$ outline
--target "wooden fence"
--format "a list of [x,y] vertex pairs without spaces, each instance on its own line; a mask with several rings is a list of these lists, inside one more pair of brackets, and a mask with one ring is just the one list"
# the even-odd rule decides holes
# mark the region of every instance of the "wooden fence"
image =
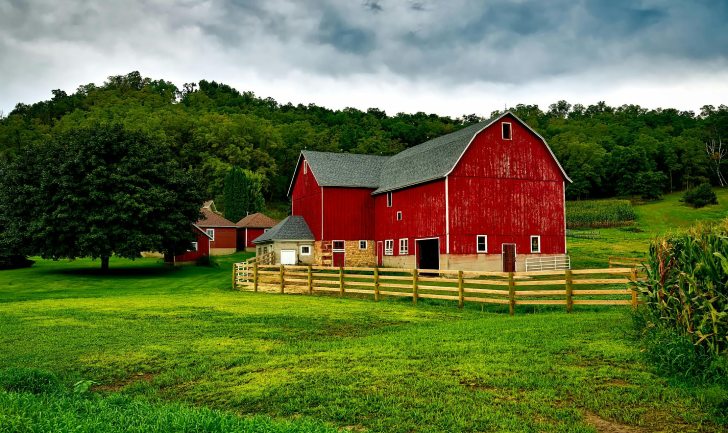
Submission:
[[619,268],[628,267],[637,269],[638,272],[645,269],[649,267],[647,259],[641,258],[614,257],[613,257],[609,257],[609,268]]
[[569,313],[574,305],[631,305],[634,310],[638,303],[637,294],[634,284],[637,280],[636,268],[621,268],[523,272],[483,272],[475,271],[340,267],[267,265],[238,263],[233,266],[233,289],[285,293],[310,294],[332,292],[342,296],[346,294],[371,295],[376,302],[383,296],[411,297],[415,305],[419,299],[436,299],[457,301],[460,309],[465,302],[472,302],[509,305],[512,316],[516,305],[564,305]]

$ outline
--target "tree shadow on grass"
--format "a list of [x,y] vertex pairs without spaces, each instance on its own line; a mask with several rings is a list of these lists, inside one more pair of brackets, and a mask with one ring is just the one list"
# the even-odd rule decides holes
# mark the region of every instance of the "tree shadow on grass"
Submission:
[[105,277],[122,278],[139,278],[168,277],[180,275],[183,268],[160,265],[153,267],[135,267],[131,266],[117,267],[111,267],[107,270],[102,270],[99,268],[83,267],[67,269],[56,269],[48,270],[46,274],[66,275],[107,278]]

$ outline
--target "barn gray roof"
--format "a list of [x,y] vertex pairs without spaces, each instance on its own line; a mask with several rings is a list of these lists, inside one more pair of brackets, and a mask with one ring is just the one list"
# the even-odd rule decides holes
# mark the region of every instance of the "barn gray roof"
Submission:
[[289,216],[269,230],[252,241],[255,244],[280,240],[313,240],[315,239],[310,229],[302,216]]
[[[302,151],[302,157],[306,159],[320,186],[336,186],[377,188],[372,194],[378,194],[445,177],[453,170],[472,140],[479,132],[506,115],[510,115],[517,119],[523,126],[530,130],[542,140],[567,181],[571,182],[542,137],[512,113],[508,112],[487,120],[466,127],[454,132],[441,136],[405,150],[391,157],[341,153],[332,153],[308,151]],[[289,195],[292,191],[292,186],[298,172],[293,175]]]
[[305,150],[301,152],[320,186],[335,186],[358,187],[377,188],[379,184],[379,175],[383,165],[390,157],[384,156],[357,154],[320,152]]

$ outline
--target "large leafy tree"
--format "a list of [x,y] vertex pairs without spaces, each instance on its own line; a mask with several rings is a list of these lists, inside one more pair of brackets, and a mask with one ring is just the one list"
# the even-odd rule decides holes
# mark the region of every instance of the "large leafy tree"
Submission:
[[55,138],[24,147],[8,165],[0,187],[0,197],[9,231],[18,235],[24,254],[53,259],[84,257],[101,258],[102,269],[107,269],[110,256],[138,258],[143,251],[185,252],[193,239],[192,223],[198,219],[203,194],[195,178],[186,170],[180,168],[167,148],[145,133],[130,131],[119,125],[107,126],[97,124],[64,133]]
[[265,202],[262,191],[265,179],[263,175],[242,169],[234,165],[228,172],[225,179],[224,200],[226,218],[234,222],[238,221],[249,214],[265,210]]

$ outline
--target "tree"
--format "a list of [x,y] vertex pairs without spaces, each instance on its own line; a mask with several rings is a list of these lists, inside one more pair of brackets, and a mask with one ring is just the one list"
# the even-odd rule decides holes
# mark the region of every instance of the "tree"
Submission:
[[[21,241],[18,236],[18,233],[11,229],[8,223],[3,205],[5,201],[0,201],[0,269],[16,268],[31,265],[32,261],[26,259],[26,256],[21,251]],[[0,185],[5,183],[4,175],[6,171],[2,165],[0,165]]]
[[140,257],[142,251],[160,251],[178,254],[188,250],[194,237],[192,225],[200,216],[199,209],[203,200],[203,195],[197,181],[185,170],[179,168],[166,146],[162,145],[145,133],[126,130],[120,125],[108,126],[98,125],[77,129],[54,138],[24,147],[9,165],[0,188],[0,198],[11,231],[21,238],[24,253],[50,259],[85,257],[101,258],[102,269],[108,269],[109,258],[113,255],[132,259]]
[[226,218],[234,222],[238,221],[247,215],[265,210],[265,201],[263,197],[263,189],[264,177],[260,174],[234,166],[228,171],[225,181],[225,190],[224,194],[225,214]]
[[643,199],[650,200],[655,200],[661,198],[667,178],[667,176],[662,172],[657,172],[648,171],[644,172],[640,172],[637,177],[637,188]]
[[721,164],[725,158],[728,152],[728,148],[723,148],[722,143],[722,139],[718,138],[717,140],[713,139],[705,143],[705,150],[709,160],[709,164],[710,168],[717,178],[721,187],[726,186],[727,183],[721,171]]

